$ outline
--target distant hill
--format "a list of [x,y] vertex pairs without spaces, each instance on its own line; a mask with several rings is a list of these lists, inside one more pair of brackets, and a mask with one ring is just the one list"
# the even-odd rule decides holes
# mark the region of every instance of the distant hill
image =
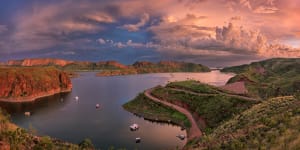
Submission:
[[67,70],[83,71],[94,70],[113,69],[123,69],[128,67],[116,61],[102,61],[98,62],[80,61],[74,61],[61,59],[43,58],[33,58],[31,59],[15,60],[11,60],[6,63],[5,65],[9,66],[24,67],[44,66],[54,66],[60,69]]
[[104,70],[97,74],[99,76],[111,76],[122,75],[137,74],[154,73],[158,73],[177,72],[209,72],[210,70],[209,68],[203,65],[199,64],[189,63],[185,62],[167,61],[161,61],[157,63],[154,63],[145,61],[141,61],[139,62],[135,62],[134,64],[130,65],[126,68],[111,70]]
[[244,82],[247,89],[250,95],[259,97],[264,98],[275,97],[279,96],[290,95],[296,92],[300,92],[300,58],[276,58],[258,62],[254,62],[248,65],[244,65],[232,67],[225,68],[220,71],[225,72],[233,72],[238,74],[232,78],[228,81],[228,85],[237,82]]
[[7,61],[9,62],[2,64],[8,66],[22,67],[47,66],[54,66],[60,69],[70,71],[97,71],[102,70],[97,76],[104,76],[125,75],[132,74],[153,73],[176,72],[207,72],[211,70],[204,65],[184,62],[168,61],[161,61],[157,63],[148,62],[144,61],[135,62],[134,64],[130,65],[126,65],[122,64],[117,61],[101,61],[97,62],[81,61],[75,61],[59,59],[45,58],[32,58],[34,59],[13,60]]

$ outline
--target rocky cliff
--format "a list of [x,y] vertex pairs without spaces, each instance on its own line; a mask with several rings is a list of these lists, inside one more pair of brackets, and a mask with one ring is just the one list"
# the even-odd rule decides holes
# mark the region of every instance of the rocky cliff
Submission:
[[36,59],[32,59],[16,60],[11,60],[7,62],[7,65],[14,66],[46,66],[51,65],[64,66],[75,62],[61,59],[43,58],[34,58]]
[[54,68],[55,67],[2,67],[0,70],[0,100],[5,101],[11,102],[15,102],[32,101],[37,98],[51,95],[62,92],[67,92],[72,90],[72,84],[66,72],[64,72]]

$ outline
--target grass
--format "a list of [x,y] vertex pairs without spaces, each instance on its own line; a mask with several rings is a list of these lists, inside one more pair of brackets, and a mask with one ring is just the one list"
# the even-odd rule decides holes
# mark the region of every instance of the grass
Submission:
[[202,96],[191,94],[185,92],[172,90],[172,89],[161,87],[155,89],[152,93],[155,96],[159,98],[175,104],[180,105],[187,107],[191,112],[195,112],[197,115],[202,117],[206,122],[207,128],[211,128],[209,129],[201,129],[210,132],[212,128],[215,128],[223,122],[229,119],[235,115],[249,108],[258,102],[256,102],[242,99],[219,94],[206,96]]
[[216,94],[218,93],[216,89],[215,87],[214,89],[214,87],[207,84],[205,84],[192,80],[188,80],[186,81],[176,82],[172,82],[166,85],[166,87],[173,88],[181,89],[195,92],[200,93],[212,94]]
[[280,97],[267,100],[262,103],[256,105],[240,114],[236,116],[232,119],[221,125],[212,132],[212,134],[203,137],[198,144],[200,145],[201,149],[270,149],[300,149],[300,103],[299,99],[290,96],[288,97]]

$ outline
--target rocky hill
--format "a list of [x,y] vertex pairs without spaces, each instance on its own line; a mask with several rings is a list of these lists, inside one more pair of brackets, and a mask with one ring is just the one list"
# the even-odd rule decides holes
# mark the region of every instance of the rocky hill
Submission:
[[49,66],[53,66],[59,69],[70,71],[91,71],[102,70],[97,76],[105,76],[126,75],[131,74],[154,73],[177,72],[207,72],[211,70],[208,67],[198,64],[184,62],[168,61],[162,61],[155,63],[144,61],[135,62],[134,64],[130,65],[125,65],[117,61],[101,61],[97,62],[83,61],[73,61],[60,59],[44,58],[34,58],[30,59],[16,60],[11,60],[3,65],[9,66],[20,67]]
[[110,76],[123,75],[136,74],[155,73],[159,73],[178,72],[209,72],[210,70],[209,68],[200,64],[189,63],[185,62],[167,61],[161,61],[157,63],[155,63],[144,61],[140,61],[126,67],[119,69],[108,70],[104,70],[97,74],[99,76]]
[[16,102],[31,101],[37,98],[51,95],[62,92],[67,92],[72,90],[72,84],[68,76],[68,74],[53,67],[0,67],[0,100],[5,101],[12,102]]
[[[195,122],[203,134],[193,139],[189,139],[184,149],[227,149],[233,150],[248,149],[277,149],[281,150],[292,149],[300,149],[300,143],[299,121],[300,115],[300,84],[300,59],[272,59],[235,67],[226,68],[222,71],[228,71],[237,73],[238,74],[227,82],[231,86],[220,87],[216,87],[200,83],[196,81],[187,81],[173,82],[169,83],[164,87],[159,86],[152,89],[149,97],[149,93],[145,93],[139,95],[133,100],[123,105],[126,110],[146,118],[162,121],[170,121],[185,127],[189,136],[192,129],[193,122]],[[168,105],[163,104],[170,103],[187,110],[192,114],[193,118],[187,120],[187,117]],[[240,88],[244,86],[245,89],[231,90],[233,88]],[[158,99],[163,102],[154,101],[152,97]]]
[[225,68],[221,71],[226,72],[233,72],[238,74],[232,78],[228,82],[228,84],[232,84],[238,82],[244,82],[246,88],[250,95],[262,98],[265,98],[281,96],[287,96],[300,91],[300,58],[294,58],[289,59],[285,58],[273,58],[275,59],[264,60],[266,61],[255,62],[248,65],[244,65],[232,67]]

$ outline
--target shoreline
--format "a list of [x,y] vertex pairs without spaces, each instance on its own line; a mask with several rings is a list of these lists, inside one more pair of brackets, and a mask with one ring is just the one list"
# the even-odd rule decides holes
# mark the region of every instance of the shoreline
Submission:
[[101,75],[100,72],[95,74],[97,75],[95,76],[100,77],[110,77],[119,76],[123,76],[138,75],[144,75],[153,74],[157,74],[172,73],[207,73],[215,71],[219,71],[217,70],[211,70],[213,71],[201,72],[180,72],[182,71],[176,72],[156,72],[142,73],[127,74],[115,74],[111,75],[113,74],[108,75],[110,74],[105,75]]
[[33,102],[40,98],[46,97],[61,93],[67,93],[72,91],[72,88],[68,89],[58,90],[54,90],[54,91],[50,93],[48,92],[44,92],[40,94],[34,95],[36,96],[31,96],[22,98],[18,97],[19,98],[0,98],[0,102],[15,103],[20,103]]

